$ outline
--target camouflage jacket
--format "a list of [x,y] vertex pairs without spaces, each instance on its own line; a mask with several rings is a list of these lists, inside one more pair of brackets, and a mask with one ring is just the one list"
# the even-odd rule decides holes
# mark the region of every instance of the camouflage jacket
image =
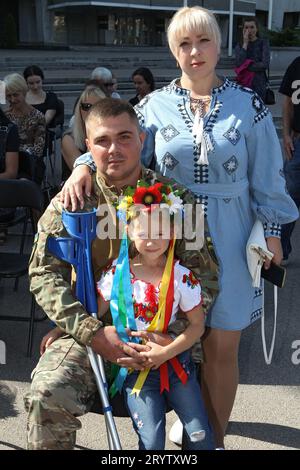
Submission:
[[[63,330],[81,344],[90,345],[93,337],[97,330],[101,327],[102,323],[88,314],[83,306],[74,296],[71,284],[71,265],[53,256],[47,248],[47,240],[49,236],[60,237],[66,237],[68,234],[62,223],[62,215],[63,207],[57,195],[51,202],[39,221],[29,266],[30,290],[35,296],[37,302],[51,319]],[[217,274],[217,266],[210,240],[207,227],[205,222],[205,244],[200,250],[186,250],[186,239],[184,238],[176,241],[175,256],[201,280],[204,310],[207,310],[213,302],[218,291]],[[106,238],[102,239],[98,237],[92,242],[92,258],[95,282],[98,280],[104,267],[108,265],[112,260],[118,257],[120,242],[119,235],[113,239]],[[83,213],[97,207],[101,204],[106,204],[109,209],[121,194],[115,187],[108,187],[102,177],[96,174],[93,177],[93,188],[91,197],[85,199]],[[141,173],[141,178],[150,184],[161,182],[171,184],[183,190],[182,200],[186,203],[190,203],[195,206],[194,199],[191,193],[174,182],[150,170],[142,168]],[[102,215],[98,216],[97,235],[99,226],[104,220]],[[182,321],[178,321],[179,330],[183,331]],[[171,330],[178,334],[175,324]],[[110,216],[114,217],[114,210]]]

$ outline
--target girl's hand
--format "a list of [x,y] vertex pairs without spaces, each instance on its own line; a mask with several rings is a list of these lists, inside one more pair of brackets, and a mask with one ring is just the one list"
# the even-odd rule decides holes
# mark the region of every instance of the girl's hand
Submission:
[[282,248],[280,239],[276,237],[269,237],[266,239],[267,245],[267,247],[270,252],[274,253],[274,255],[271,261],[270,260],[266,260],[264,264],[265,269],[269,269],[272,260],[273,264],[280,265],[281,262],[283,257],[283,255]]
[[83,209],[84,203],[84,199],[83,195],[84,193],[89,197],[91,193],[92,180],[89,167],[83,164],[76,167],[73,171],[71,175],[63,187],[60,194],[60,200],[63,204],[66,210],[71,204],[71,210],[73,211],[77,210],[78,202],[80,203],[80,208]]
[[160,345],[163,346],[170,344],[173,340],[172,337],[167,334],[162,333],[158,332],[151,332],[140,330],[142,331],[132,331],[128,330],[127,332],[130,336],[134,337],[138,337],[143,339],[146,341],[144,342],[151,341]]
[[140,354],[144,357],[148,359],[149,364],[154,370],[159,368],[159,366],[168,360],[168,358],[165,352],[165,348],[164,347],[150,341],[147,341],[147,346],[151,348],[150,351],[146,352],[141,352]]
[[63,331],[56,327],[47,333],[42,339],[40,346],[40,355],[42,355],[49,346],[56,340],[61,336],[63,335]]

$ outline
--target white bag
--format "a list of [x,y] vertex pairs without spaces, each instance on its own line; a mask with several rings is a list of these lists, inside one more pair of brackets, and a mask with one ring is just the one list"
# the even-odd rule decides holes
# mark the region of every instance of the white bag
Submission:
[[266,258],[270,260],[273,258],[273,254],[267,248],[266,240],[265,239],[263,225],[261,221],[257,219],[253,226],[252,230],[249,237],[246,247],[246,251],[247,261],[249,271],[252,278],[252,287],[259,287],[261,278],[261,268]]
[[[252,278],[252,287],[260,287],[261,275],[261,269],[265,259],[271,260],[274,255],[267,248],[266,240],[265,239],[263,225],[261,221],[257,219],[250,234],[246,247],[246,252],[248,268]],[[277,319],[277,309],[278,295],[277,286],[274,285],[274,319],[272,336],[269,354],[267,352],[265,330],[264,307],[264,295],[263,298],[262,307],[261,330],[262,342],[265,361],[267,365],[271,364],[273,355],[276,335]]]

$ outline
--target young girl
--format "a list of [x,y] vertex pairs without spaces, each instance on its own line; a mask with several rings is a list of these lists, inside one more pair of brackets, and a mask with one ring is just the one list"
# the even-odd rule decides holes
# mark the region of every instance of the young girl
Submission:
[[[126,370],[123,389],[126,404],[139,440],[139,449],[154,450],[165,449],[165,415],[168,407],[172,407],[181,420],[190,441],[189,449],[194,450],[214,449],[213,436],[202,400],[200,388],[188,349],[201,337],[204,331],[204,316],[201,305],[201,288],[199,282],[190,271],[173,258],[173,248],[174,242],[166,232],[166,224],[156,217],[152,202],[156,200],[166,202],[168,216],[173,203],[178,210],[178,200],[168,187],[167,191],[160,183],[150,187],[139,186],[131,196],[125,196],[127,209],[131,214],[127,230],[134,252],[129,262],[131,291],[126,293],[126,286],[124,282],[123,296],[132,299],[136,327],[137,331],[131,331],[130,336],[143,338],[148,347],[148,352],[141,352],[147,359],[148,370],[143,372]],[[117,270],[125,271],[124,257],[121,261],[122,244],[119,257],[104,271],[96,286],[99,294],[98,312],[101,317],[110,307],[114,321],[114,292],[118,292],[115,284]],[[175,320],[179,309],[185,313],[189,322],[187,329],[172,341],[162,346],[151,341],[151,331],[165,332],[167,326]],[[130,205],[136,201],[141,202],[145,209],[136,211]],[[50,344],[48,336],[48,342],[44,339],[46,347]],[[120,302],[117,294],[116,303]]]

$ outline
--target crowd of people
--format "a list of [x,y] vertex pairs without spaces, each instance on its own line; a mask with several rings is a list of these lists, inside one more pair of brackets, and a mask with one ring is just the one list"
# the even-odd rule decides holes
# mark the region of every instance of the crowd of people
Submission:
[[[96,394],[96,385],[86,350],[88,345],[110,363],[117,364],[123,372],[123,381],[118,391],[123,397],[139,440],[139,449],[158,450],[165,447],[165,412],[172,406],[183,424],[183,448],[191,450],[225,449],[224,439],[234,402],[239,379],[238,354],[241,335],[244,329],[260,318],[262,313],[263,288],[254,288],[247,264],[245,247],[256,218],[262,222],[268,250],[273,254],[272,262],[279,266],[291,253],[291,235],[297,218],[300,200],[299,185],[299,105],[292,100],[292,84],[299,72],[299,58],[292,62],[285,75],[279,91],[284,95],[283,134],[286,157],[284,168],[281,149],[271,114],[264,102],[270,56],[268,42],[258,37],[258,24],[253,19],[244,21],[242,44],[236,47],[236,67],[248,73],[245,84],[218,75],[216,68],[221,48],[221,34],[215,15],[202,7],[185,7],[178,10],[170,22],[167,35],[170,49],[178,65],[179,75],[168,85],[156,91],[152,72],[146,67],[137,68],[131,76],[137,93],[128,103],[116,92],[117,78],[107,69],[97,66],[77,100],[69,127],[63,135],[61,147],[67,181],[41,217],[29,268],[30,288],[39,304],[56,326],[42,340],[41,357],[33,374],[31,388],[25,398],[28,421],[28,449],[74,449],[77,431],[81,426],[78,418],[91,409]],[[38,66],[25,68],[24,77],[14,73],[4,78],[10,108],[0,117],[7,129],[6,150],[3,154],[1,168],[6,177],[15,177],[18,171],[17,151],[41,156],[44,148],[46,127],[54,122],[57,97],[43,90],[43,72]],[[71,267],[50,252],[47,243],[48,236],[67,236],[61,215],[64,209],[87,212],[102,205],[108,205],[117,236],[113,238],[97,237],[91,248],[95,285],[90,287],[98,291],[98,318],[92,318],[74,295],[71,283]],[[193,229],[201,238],[191,246],[185,236],[176,237],[175,214],[185,217],[187,204],[200,218],[200,225]],[[125,298],[127,310],[128,341],[120,341],[119,319],[121,307],[118,295]],[[171,222],[170,233],[165,236],[161,219],[153,216],[164,209]],[[118,218],[125,222],[126,227],[120,231]],[[121,274],[128,284],[119,287]],[[106,215],[97,215],[100,226]],[[131,242],[130,250],[124,242],[128,237]],[[271,266],[267,258],[264,263],[266,270]],[[135,213],[134,204],[143,207]],[[110,309],[113,320],[105,314]],[[194,367],[200,364],[200,374]],[[199,356],[200,337],[202,352]]]

